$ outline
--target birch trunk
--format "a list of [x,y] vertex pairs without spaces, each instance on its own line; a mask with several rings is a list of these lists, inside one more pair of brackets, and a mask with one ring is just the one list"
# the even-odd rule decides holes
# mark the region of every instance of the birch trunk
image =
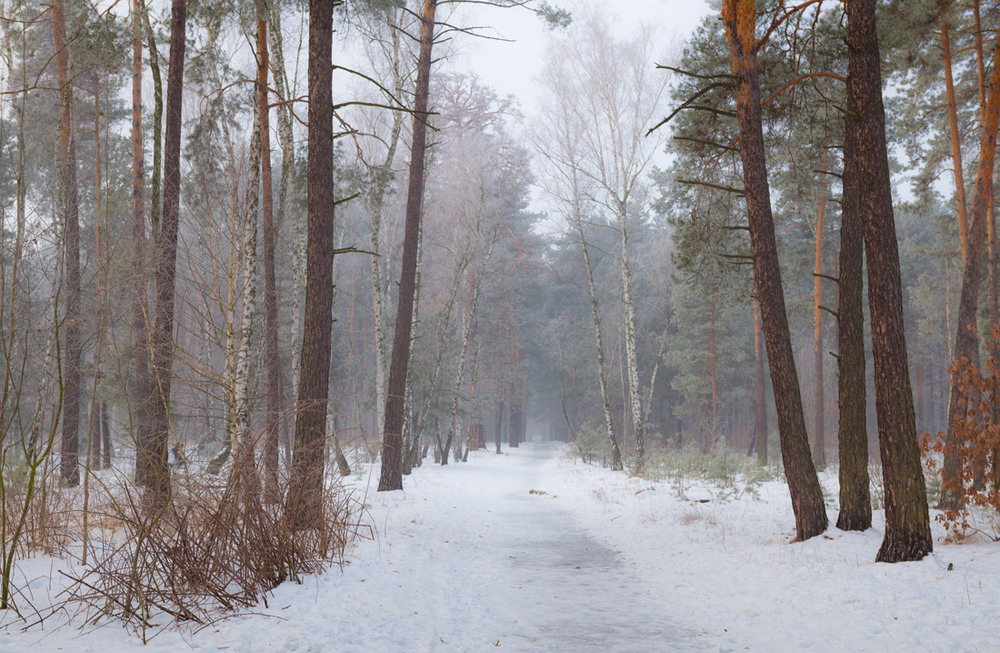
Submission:
[[[457,430],[457,424],[459,397],[462,391],[464,383],[466,362],[469,343],[471,339],[481,285],[481,281],[491,257],[494,245],[497,239],[498,230],[494,230],[493,235],[482,258],[478,270],[474,269],[475,277],[469,310],[463,322],[463,326],[459,362],[453,386],[453,395],[449,421],[449,428],[442,454],[442,465],[447,465],[448,453]],[[459,459],[458,453],[455,459]]]
[[261,88],[258,84],[253,113],[254,117],[249,156],[243,213],[241,246],[239,252],[243,273],[239,287],[242,304],[238,330],[236,335],[235,374],[233,395],[234,407],[232,411],[234,416],[233,439],[231,443],[234,459],[239,459],[244,446],[251,446],[248,455],[252,460],[253,452],[250,436],[253,407],[250,382],[253,339],[257,300],[257,251],[261,152],[263,146],[261,128]]
[[625,313],[625,321],[624,328],[629,401],[635,444],[635,471],[640,474],[644,468],[645,452],[645,438],[643,412],[638,377],[638,366],[636,352],[636,321],[633,304],[631,273],[628,251],[628,230],[626,200],[618,201],[618,218],[621,241],[621,273],[623,305]]
[[602,405],[611,453],[611,469],[616,470],[623,470],[621,455],[614,429],[604,355],[603,339],[600,319],[598,298],[593,277],[593,271],[583,230],[581,218],[578,213],[574,217],[573,224],[581,251],[587,286],[591,317],[594,329],[598,376],[602,400]]

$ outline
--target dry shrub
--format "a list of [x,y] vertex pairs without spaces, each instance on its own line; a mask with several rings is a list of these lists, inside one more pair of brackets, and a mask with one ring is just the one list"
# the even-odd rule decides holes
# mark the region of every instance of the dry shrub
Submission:
[[[930,453],[943,455],[956,454],[961,462],[961,479],[942,479],[941,491],[960,491],[959,509],[942,511],[937,518],[948,529],[948,540],[961,541],[970,531],[978,531],[970,512],[971,507],[978,507],[996,514],[1000,509],[1000,366],[995,346],[987,361],[985,374],[965,359],[955,362],[949,371],[956,382],[960,408],[954,427],[957,445],[952,446],[947,442],[945,433],[920,435],[920,444],[929,468],[934,471],[939,463]],[[992,328],[992,342],[1000,342],[1000,323]]]
[[[29,486],[29,476],[22,469],[12,466],[2,474],[3,490],[3,532],[7,535],[3,544],[4,552],[12,542],[16,558],[23,558],[35,553],[59,556],[79,534],[79,513],[72,509],[80,488],[61,488],[49,473],[34,482],[33,487]],[[18,534],[17,539],[13,537],[14,532]]]
[[115,517],[122,524],[116,543],[103,552],[95,552],[95,563],[78,578],[70,600],[91,608],[89,620],[92,624],[107,616],[120,620],[147,641],[151,619],[159,614],[206,624],[220,617],[219,609],[232,610],[251,607],[261,602],[274,587],[287,580],[300,581],[303,575],[321,572],[328,562],[342,562],[346,545],[362,533],[358,521],[357,503],[335,478],[325,484],[321,502],[322,526],[315,530],[296,529],[283,501],[269,505],[262,500],[258,471],[251,463],[244,473],[231,473],[224,484],[215,483],[205,474],[174,481],[171,499],[164,508],[155,514],[144,505],[136,489],[124,483],[118,490],[114,507]]

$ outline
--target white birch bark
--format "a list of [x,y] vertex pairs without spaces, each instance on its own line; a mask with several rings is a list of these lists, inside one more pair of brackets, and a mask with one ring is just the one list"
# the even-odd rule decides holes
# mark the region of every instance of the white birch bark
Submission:
[[241,289],[242,309],[236,343],[234,398],[234,423],[232,447],[234,456],[249,442],[253,407],[253,399],[251,391],[251,350],[253,341],[257,291],[257,254],[261,137],[258,115],[258,103],[254,102],[254,126],[251,140],[242,237],[240,252],[243,270]]

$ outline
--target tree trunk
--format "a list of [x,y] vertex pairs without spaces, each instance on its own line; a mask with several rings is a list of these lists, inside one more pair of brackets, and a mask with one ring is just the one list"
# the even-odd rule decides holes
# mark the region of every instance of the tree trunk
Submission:
[[159,56],[151,23],[149,19],[149,10],[147,0],[142,0],[135,4],[134,11],[141,14],[144,23],[149,52],[150,66],[153,83],[154,97],[153,124],[153,158],[150,185],[151,189],[151,213],[150,218],[153,242],[158,244],[162,209],[161,175],[162,171],[163,123],[163,88],[159,62]]
[[414,300],[417,251],[419,236],[426,147],[428,93],[437,0],[425,0],[421,21],[420,51],[418,62],[414,109],[413,129],[402,263],[396,321],[385,408],[381,472],[378,491],[402,490],[402,428],[405,417],[404,402],[410,351],[410,337]]
[[502,382],[498,394],[498,398],[496,410],[495,450],[496,454],[498,455],[502,453],[501,446],[504,406],[504,402],[502,392]]
[[[388,294],[384,279],[383,264],[380,256],[371,256],[369,261],[372,293],[372,317],[375,363],[375,411],[378,437],[382,438],[384,431],[384,412],[379,409],[385,405],[386,364],[385,353],[384,307]],[[401,136],[405,114],[401,111],[394,111],[385,157],[381,166],[371,167],[372,183],[367,205],[371,227],[371,251],[377,254],[381,252],[381,228],[386,207],[386,198],[392,177],[392,167]],[[392,41],[392,67],[393,91],[397,99],[405,94],[404,74],[402,69],[404,57],[399,26],[399,11],[394,10],[386,14]]]
[[[710,300],[710,314],[709,325],[710,333],[709,354],[710,368],[709,372],[711,384],[711,401],[710,405],[711,411],[710,415],[711,419],[711,434],[714,445],[714,441],[718,435],[717,431],[719,422],[718,411],[717,355],[717,334],[716,327],[717,305],[714,299]],[[708,442],[704,448],[708,451]]]
[[110,417],[108,407],[106,402],[101,402],[101,418],[99,423],[102,440],[103,468],[110,468],[112,463],[112,447],[110,425]]
[[[991,356],[1000,359],[1000,344],[993,336],[992,327],[996,325],[1000,319],[1000,271],[998,271],[998,247],[994,206],[994,198],[992,190],[987,199],[987,217],[988,262],[987,266],[989,279],[988,302],[988,313],[991,330],[989,334],[988,344]],[[977,83],[981,129],[986,130],[986,93],[985,60],[982,36],[980,5],[979,0],[973,0],[975,46],[977,65]],[[993,423],[1000,423],[1000,380],[995,379],[992,390],[991,410]],[[993,450],[992,459],[994,478],[1000,473],[1000,451]]]
[[904,330],[901,281],[891,193],[874,0],[857,0],[847,4],[849,59],[848,85],[853,95],[858,115],[857,170],[859,185],[859,204],[863,223],[874,363],[877,420],[885,491],[886,532],[876,560],[886,562],[922,559],[932,548],[925,486],[916,434]]
[[[452,403],[449,420],[449,428],[444,449],[447,450],[451,445],[458,429],[458,419],[459,397],[463,388],[468,349],[474,330],[474,323],[482,279],[492,254],[493,247],[497,239],[498,231],[494,230],[493,236],[487,245],[487,249],[480,258],[479,267],[471,269],[470,289],[472,294],[469,304],[468,312],[463,324],[459,361],[452,392]],[[447,464],[447,452],[442,455],[442,464]],[[456,451],[456,461],[460,458]]]
[[164,178],[163,207],[157,258],[155,322],[152,337],[153,363],[152,400],[150,406],[150,421],[151,429],[149,447],[142,453],[149,466],[146,488],[151,492],[150,505],[158,508],[169,499],[169,472],[167,457],[172,366],[174,347],[173,330],[176,260],[179,222],[181,129],[186,17],[186,0],[172,0],[170,59],[167,88],[166,115],[166,134],[164,148]]
[[866,530],[871,527],[872,516],[868,467],[868,439],[866,427],[867,414],[863,311],[863,272],[864,236],[860,204],[857,160],[858,122],[850,116],[857,114],[856,101],[848,87],[845,125],[842,211],[840,236],[838,299],[838,387],[839,425],[838,440],[840,503],[837,527],[843,530]]
[[952,71],[952,63],[948,23],[946,19],[941,26],[941,39],[946,87],[946,93],[950,132],[953,167],[956,195],[961,250],[964,261],[968,247],[967,243],[968,229],[964,178],[961,149],[961,135],[959,131],[955,93]]
[[822,279],[823,235],[827,188],[824,183],[820,193],[817,212],[814,269],[814,417],[814,445],[812,450],[814,464],[818,470],[826,466],[825,423],[824,363],[822,312]]
[[618,218],[621,241],[621,270],[624,314],[625,347],[629,398],[636,452],[635,469],[636,473],[642,473],[645,457],[645,438],[643,412],[638,377],[638,364],[636,352],[636,319],[633,305],[631,271],[628,254],[628,239],[626,201],[618,201]]
[[[242,260],[243,278],[238,293],[242,300],[242,308],[235,340],[235,366],[232,415],[234,420],[231,445],[235,460],[252,464],[254,444],[251,440],[251,422],[253,410],[253,399],[251,395],[252,353],[257,302],[257,265],[258,217],[260,202],[260,164],[263,145],[262,133],[262,87],[259,82],[255,90],[254,117],[247,170],[241,245],[237,260]],[[246,456],[242,456],[244,446],[251,447]],[[258,82],[261,72],[261,67],[258,53]],[[242,466],[232,468],[237,472]],[[266,113],[266,103],[263,112]]]
[[621,455],[614,429],[604,356],[603,339],[600,318],[598,300],[588,249],[582,226],[582,218],[577,214],[573,221],[581,251],[587,285],[591,316],[595,337],[595,344],[597,363],[597,369],[608,440],[611,451],[611,469],[616,470],[623,470]]
[[57,75],[60,98],[60,132],[61,150],[60,171],[61,175],[64,260],[66,307],[64,318],[65,335],[63,423],[61,445],[60,476],[65,485],[76,486],[79,482],[79,443],[81,390],[79,369],[82,353],[81,324],[81,308],[79,198],[76,165],[75,136],[72,123],[72,84],[69,78],[69,51],[66,39],[65,0],[57,0],[52,6],[54,45],[56,51]]
[[519,448],[519,427],[520,423],[519,412],[520,399],[516,393],[514,381],[510,379],[508,391],[509,395],[508,436],[508,443],[510,448]]
[[276,232],[273,210],[268,87],[269,56],[267,35],[268,27],[268,1],[257,0],[258,90],[260,131],[261,195],[264,277],[265,359],[267,374],[267,412],[265,424],[264,453],[265,482],[264,495],[266,503],[276,504],[280,499],[280,490],[278,480],[279,446],[279,426],[282,408],[281,385],[281,369],[278,345],[278,302],[275,266]]
[[822,533],[828,524],[822,492],[810,453],[796,369],[791,345],[774,233],[762,130],[759,79],[755,50],[755,9],[753,0],[723,0],[722,14],[736,77],[736,93],[742,163],[753,260],[753,271],[762,317],[764,335],[775,398],[782,455],[795,515],[797,539],[804,540]]
[[763,337],[758,303],[754,302],[753,309],[755,364],[756,371],[755,375],[756,383],[754,407],[755,419],[755,446],[759,465],[766,465],[768,461],[766,390],[765,365],[765,357]]
[[292,465],[287,502],[288,510],[298,528],[318,528],[322,519],[322,492],[325,454],[325,419],[328,399],[332,325],[334,225],[332,116],[332,26],[333,0],[309,0],[309,47],[308,80],[309,84],[307,201],[308,221],[305,312]]
[[[281,178],[279,183],[278,200],[273,219],[276,243],[278,238],[277,231],[285,224],[287,200],[291,192],[296,167],[291,108],[287,103],[282,102],[277,108],[277,116],[278,138],[282,148]],[[273,55],[269,59],[277,96],[281,101],[288,97],[286,77],[284,70],[283,40],[281,33],[280,7],[271,2],[269,9],[271,28],[268,35]],[[289,420],[282,414],[278,425],[279,443],[284,445],[286,463],[290,463],[290,439],[288,435]],[[298,339],[298,326],[300,301],[296,298],[300,285],[295,283],[292,289],[293,327],[290,340],[294,344]],[[299,358],[292,354],[292,387],[297,389]],[[284,376],[279,376],[279,394],[283,402],[289,401],[285,395]],[[292,252],[298,251],[298,246],[296,242]],[[294,352],[298,349],[293,345],[289,348]]]
[[[984,115],[976,183],[968,241],[968,251],[963,268],[963,278],[953,355],[956,363],[969,363],[979,368],[978,338],[975,329],[986,219],[992,190],[992,182],[1000,106],[1000,30],[998,36],[993,55],[993,67],[989,84],[990,91]],[[948,426],[942,480],[941,509],[952,511],[960,507],[962,495],[962,465],[957,453],[962,443],[955,431],[956,417],[964,408],[964,399],[958,387],[959,374],[952,374],[948,408]]]

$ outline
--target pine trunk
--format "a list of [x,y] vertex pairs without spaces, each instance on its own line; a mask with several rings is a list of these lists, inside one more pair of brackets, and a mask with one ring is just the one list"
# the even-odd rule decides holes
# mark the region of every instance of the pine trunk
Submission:
[[[957,323],[957,331],[953,353],[956,364],[964,361],[979,367],[979,344],[975,329],[979,289],[981,282],[981,265],[987,215],[990,202],[1000,107],[1000,32],[993,55],[993,67],[989,84],[989,96],[985,108],[976,183],[968,241],[968,250],[963,267],[963,278]],[[963,445],[955,431],[956,416],[964,409],[964,400],[958,387],[959,375],[953,373],[948,404],[948,429],[946,439],[946,451],[942,473],[941,509],[952,510],[959,508],[963,494],[962,465],[956,452]]]
[[54,45],[56,51],[57,75],[60,98],[60,131],[61,153],[60,168],[62,199],[64,277],[63,281],[66,299],[66,308],[63,320],[65,325],[65,348],[63,384],[63,424],[61,444],[60,473],[62,482],[70,486],[79,485],[79,443],[81,390],[79,365],[82,353],[81,324],[81,310],[79,196],[76,167],[75,136],[72,124],[72,84],[69,78],[69,52],[66,40],[65,0],[57,0],[52,6]]
[[159,62],[159,57],[154,34],[149,17],[149,8],[146,0],[141,0],[135,4],[135,11],[141,14],[145,29],[149,52],[150,68],[153,82],[154,98],[153,123],[153,158],[150,185],[151,189],[151,207],[150,218],[153,244],[158,243],[162,208],[162,190],[161,192],[163,145],[163,88]]
[[826,188],[824,185],[819,196],[816,224],[815,254],[814,261],[814,386],[814,445],[812,450],[814,465],[820,470],[826,467],[824,365],[822,309],[822,273],[824,220],[826,207]]
[[182,120],[182,102],[186,21],[186,0],[172,0],[170,59],[167,87],[164,153],[163,206],[157,257],[155,321],[152,336],[153,370],[150,410],[150,431],[149,447],[141,454],[147,459],[148,471],[146,487],[152,508],[162,506],[169,498],[169,473],[167,454],[169,435],[169,418],[174,342],[173,338],[176,259],[178,238],[180,191],[180,155]]
[[736,93],[741,156],[753,259],[753,270],[760,307],[771,378],[774,390],[782,455],[796,521],[797,540],[805,540],[826,531],[828,523],[821,487],[811,458],[797,374],[790,339],[772,217],[763,138],[758,70],[755,51],[755,9],[753,0],[723,0],[722,14],[736,77]]
[[957,209],[961,250],[964,261],[968,247],[967,240],[968,234],[967,209],[961,149],[961,135],[959,131],[955,93],[952,71],[952,63],[948,21],[943,21],[941,28],[941,39],[946,87],[946,94],[949,122],[953,169],[956,192]]
[[404,402],[411,344],[410,339],[416,281],[417,253],[420,228],[426,147],[428,95],[437,0],[425,0],[421,21],[420,50],[417,69],[409,182],[404,233],[403,255],[395,329],[385,408],[381,472],[378,491],[402,490],[403,443],[402,434],[405,417]]
[[843,186],[840,240],[838,296],[838,387],[839,425],[838,440],[840,503],[837,527],[843,530],[866,530],[871,527],[872,515],[868,468],[867,410],[863,312],[863,272],[864,236],[860,205],[857,159],[858,120],[849,117],[857,112],[852,91],[848,88],[847,101],[848,116],[845,120]]
[[755,389],[754,416],[755,448],[759,465],[768,465],[768,445],[767,440],[768,436],[766,398],[765,356],[763,337],[758,303],[754,302],[753,311],[756,391]]
[[926,491],[916,433],[904,329],[901,280],[893,211],[886,140],[879,53],[876,32],[875,0],[859,0],[847,4],[849,59],[848,84],[856,104],[858,118],[857,169],[859,184],[859,205],[863,223],[873,350],[877,420],[885,491],[886,531],[876,561],[891,562],[921,559],[932,550]]
[[297,527],[310,529],[319,527],[322,519],[322,494],[326,438],[325,429],[328,396],[332,329],[334,224],[332,116],[332,26],[333,0],[309,0],[309,47],[308,80],[309,85],[307,201],[308,223],[304,331],[301,353],[301,366],[294,437],[293,455],[287,505]]

